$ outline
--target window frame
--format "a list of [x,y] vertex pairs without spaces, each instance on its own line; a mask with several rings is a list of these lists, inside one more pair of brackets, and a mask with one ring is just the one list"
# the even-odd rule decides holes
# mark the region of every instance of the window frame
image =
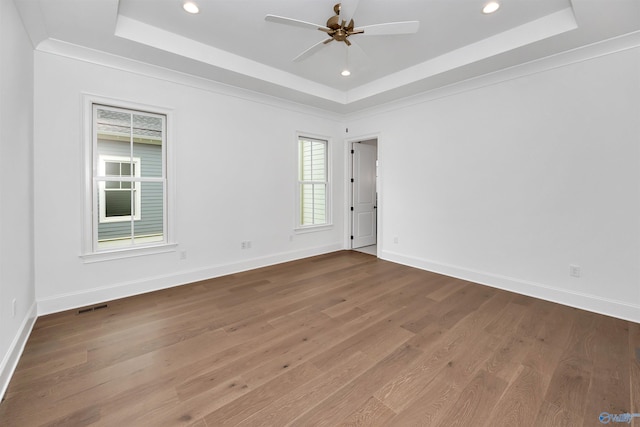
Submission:
[[[174,227],[175,209],[174,202],[175,198],[174,165],[173,160],[172,109],[114,99],[90,94],[83,94],[82,100],[83,118],[83,137],[81,142],[84,177],[83,182],[83,217],[81,258],[86,263],[175,251],[177,247]],[[125,247],[109,248],[98,248],[97,232],[102,215],[98,208],[100,195],[98,183],[100,156],[97,151],[97,135],[94,131],[94,106],[134,113],[164,116],[164,128],[162,144],[162,155],[163,175],[150,180],[164,183],[163,198],[163,241],[134,244]],[[136,205],[133,223],[141,214],[141,206]],[[131,179],[137,186],[145,179],[135,176]],[[141,174],[141,168],[137,166],[135,174]],[[101,211],[105,203],[100,203]],[[127,216],[127,220],[131,222],[131,217]],[[105,222],[117,222],[109,219]],[[119,157],[109,155],[106,157]]]
[[[332,156],[331,141],[329,137],[319,135],[315,135],[307,132],[296,132],[295,147],[296,156],[295,169],[296,176],[295,197],[295,224],[294,231],[297,233],[304,233],[309,232],[322,231],[333,227],[332,216],[332,192],[331,177],[332,173],[331,160]],[[325,155],[326,175],[324,181],[308,180],[302,180],[301,171],[301,162],[302,154],[300,150],[301,140],[307,140],[321,142],[325,144]],[[302,186],[306,184],[321,184],[325,185],[325,215],[326,221],[321,224],[310,224],[306,225],[302,224],[302,198],[301,196]]]

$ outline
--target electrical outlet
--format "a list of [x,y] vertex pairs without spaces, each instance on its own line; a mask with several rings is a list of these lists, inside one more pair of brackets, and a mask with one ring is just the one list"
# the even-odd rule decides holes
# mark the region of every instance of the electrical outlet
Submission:
[[576,265],[570,265],[569,268],[569,273],[571,277],[577,278],[581,277],[581,267]]
[[250,249],[252,245],[251,241],[242,241],[241,244],[241,249]]
[[394,236],[393,241],[394,244],[398,244],[399,243],[399,239],[398,236]]
[[180,252],[180,258],[181,260],[185,260],[187,257],[187,252],[188,251],[184,250]]

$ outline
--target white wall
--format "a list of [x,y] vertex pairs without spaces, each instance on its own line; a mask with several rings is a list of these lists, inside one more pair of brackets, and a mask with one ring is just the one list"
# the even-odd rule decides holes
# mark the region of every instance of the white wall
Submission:
[[[344,237],[342,202],[344,197],[343,185],[334,185],[333,228],[322,232],[295,234],[296,130],[332,138],[332,181],[337,184],[344,181],[344,152],[340,136],[343,129],[341,117],[160,70],[150,71],[160,78],[76,60],[49,53],[35,52],[35,261],[37,298],[40,313],[47,313],[310,255],[342,249]],[[173,109],[173,132],[170,136],[175,155],[176,213],[176,234],[179,247],[177,252],[86,264],[81,258],[83,173],[81,148],[83,144],[82,93]],[[241,241],[252,241],[252,249],[241,250]],[[187,259],[180,259],[180,251],[186,251]]]
[[[381,197],[380,205],[381,237],[380,257],[427,269],[640,322],[640,48],[635,48],[500,81],[495,76],[443,90],[439,95],[427,95],[353,117],[348,122],[350,135],[379,133]],[[569,276],[569,265],[581,266],[581,278]]]
[[[35,299],[33,265],[32,199],[33,195],[32,169],[33,77],[33,53],[31,44],[12,0],[0,0],[0,398],[4,392],[35,318]],[[15,315],[12,306],[15,299]]]

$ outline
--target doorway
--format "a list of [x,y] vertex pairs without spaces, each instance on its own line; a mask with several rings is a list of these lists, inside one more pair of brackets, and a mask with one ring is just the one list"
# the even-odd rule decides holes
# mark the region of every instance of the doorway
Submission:
[[351,179],[351,248],[377,256],[377,176],[378,142],[376,138],[362,141],[352,142],[351,153],[352,174]]

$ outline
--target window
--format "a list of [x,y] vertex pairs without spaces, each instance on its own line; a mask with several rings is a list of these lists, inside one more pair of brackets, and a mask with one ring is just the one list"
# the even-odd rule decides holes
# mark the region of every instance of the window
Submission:
[[306,137],[298,137],[298,154],[299,162],[298,173],[299,215],[299,227],[321,226],[329,224],[328,205],[328,141]]
[[93,168],[91,202],[92,208],[91,251],[95,252],[137,248],[167,243],[167,223],[166,218],[167,204],[166,151],[166,115],[96,104],[92,104],[92,143],[91,156]]
[[99,191],[100,223],[113,222],[130,221],[133,210],[134,220],[141,220],[141,199],[140,182],[132,182],[128,180],[120,180],[131,176],[140,177],[140,158],[134,158],[131,160],[125,157],[99,155],[98,175],[110,178],[116,178],[119,180],[103,181],[98,183]]

